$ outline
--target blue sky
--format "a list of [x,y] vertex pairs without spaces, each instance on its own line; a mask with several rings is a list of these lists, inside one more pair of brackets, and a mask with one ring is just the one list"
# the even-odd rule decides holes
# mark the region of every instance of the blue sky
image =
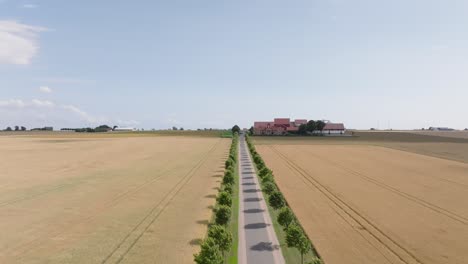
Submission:
[[374,0],[242,1],[126,1],[0,0],[0,127],[23,125],[30,127],[50,125],[58,127],[96,126],[102,123],[145,128],[167,128],[175,125],[187,128],[228,127],[235,123],[247,128],[256,120],[267,120],[277,117],[324,119],[345,123],[348,128],[382,128],[407,129],[433,126],[468,127],[466,100],[468,95],[468,0],[404,0],[382,1]]

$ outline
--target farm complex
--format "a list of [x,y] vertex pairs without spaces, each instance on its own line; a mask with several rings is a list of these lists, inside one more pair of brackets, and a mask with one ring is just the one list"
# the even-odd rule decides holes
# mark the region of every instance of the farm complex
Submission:
[[190,137],[153,136],[135,137],[123,135],[113,136],[40,135],[30,136],[0,136],[1,151],[0,200],[1,213],[0,220],[0,263],[193,263],[193,254],[199,250],[199,241],[204,238],[215,200],[216,189],[219,185],[230,143],[229,139],[210,137]]
[[[340,138],[333,139],[307,138],[292,139],[258,137],[254,139],[258,151],[273,171],[278,185],[290,205],[325,263],[337,264],[344,263],[423,263],[428,264],[451,263],[468,263],[468,252],[465,247],[468,239],[468,166],[465,154],[468,153],[468,140],[399,133],[362,133],[359,138],[352,139]],[[436,148],[444,148],[444,156],[439,154]]]
[[[276,118],[272,121],[260,121],[254,122],[253,131],[253,135],[286,135],[290,133],[298,133],[301,125],[306,126],[309,120],[305,119],[297,119],[291,122],[290,118]],[[324,135],[334,135],[341,134],[341,135],[345,133],[345,128],[343,124],[339,123],[325,122],[325,125],[321,131],[317,131]]]

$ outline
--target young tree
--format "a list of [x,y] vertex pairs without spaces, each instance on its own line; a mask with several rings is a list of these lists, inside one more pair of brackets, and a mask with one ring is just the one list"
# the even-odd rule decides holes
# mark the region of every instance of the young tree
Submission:
[[227,168],[233,165],[234,161],[230,158],[226,160],[225,164],[225,168]]
[[305,124],[301,124],[298,129],[298,134],[302,135],[306,135],[307,133],[307,125]]
[[318,257],[314,257],[311,259],[312,260],[307,263],[309,264],[323,264],[323,263]]
[[296,224],[291,224],[286,231],[286,242],[288,247],[292,247],[298,249],[301,254],[301,263],[303,263],[303,256],[310,250],[311,246],[310,247],[310,242],[305,235],[300,227]]
[[234,174],[231,170],[227,170],[223,178],[223,184],[234,184],[235,182]]
[[230,194],[227,192],[224,191],[220,192],[217,198],[217,202],[221,205],[231,206],[232,204],[232,198]]
[[227,183],[229,184],[225,184],[223,188],[223,191],[228,193],[232,195],[233,191],[233,187],[231,183]]
[[226,225],[228,223],[231,216],[231,209],[230,207],[225,205],[222,205],[217,208],[215,216],[215,220],[216,224],[222,225]]
[[321,132],[322,132],[326,124],[323,121],[319,120],[320,121],[316,121],[316,130],[320,131]]
[[313,133],[316,129],[317,131],[317,124],[314,120],[310,120],[310,122],[309,120],[306,126],[307,131],[311,133]]
[[272,173],[273,172],[269,169],[265,167],[263,168],[259,171],[259,176],[262,178],[267,175]]
[[263,190],[266,194],[270,195],[274,192],[277,191],[276,185],[272,182],[266,182],[265,184],[264,182]]
[[283,207],[280,211],[278,215],[277,222],[285,229],[287,229],[289,226],[294,220],[294,216],[290,209],[287,207]]
[[218,225],[214,225],[209,228],[208,233],[208,237],[210,237],[214,239],[216,243],[219,247],[223,254],[223,258],[224,258],[225,252],[229,250],[231,248],[232,242],[232,236],[230,232],[226,230],[223,226]]
[[201,250],[199,254],[194,254],[194,259],[195,263],[200,264],[221,264],[225,261],[224,260],[219,247],[214,239],[210,237],[209,237],[205,239],[201,245]]
[[21,127],[21,131],[26,131],[27,130],[26,127],[22,126]]
[[232,130],[232,133],[235,134],[236,133],[240,133],[240,127],[238,125],[234,125],[231,130]]
[[12,131],[12,128],[10,127],[8,127],[4,130],[8,131]]
[[271,207],[276,210],[279,209],[285,205],[285,203],[284,199],[282,195],[279,191],[275,191],[270,195],[268,200]]
[[273,178],[272,174],[268,174],[261,179],[262,183],[262,184],[266,184],[268,182],[274,182],[274,178]]
[[14,130],[17,131],[19,131],[19,129],[20,131],[19,126],[15,126]]
[[252,135],[254,134],[254,127],[252,126],[249,130],[249,134]]

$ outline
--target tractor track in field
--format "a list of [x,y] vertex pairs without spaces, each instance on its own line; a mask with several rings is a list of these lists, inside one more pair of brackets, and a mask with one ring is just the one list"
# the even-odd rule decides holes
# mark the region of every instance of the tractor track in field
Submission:
[[280,158],[285,161],[285,164],[291,169],[301,176],[303,181],[309,188],[318,190],[321,193],[331,202],[345,214],[361,226],[363,231],[365,231],[375,239],[379,243],[401,261],[408,264],[413,263],[423,264],[424,263],[411,252],[408,249],[401,245],[392,238],[354,208],[336,194],[328,187],[324,185],[312,176],[290,159],[279,151],[273,146],[268,147]]
[[[175,169],[169,169],[159,173],[153,178],[141,184],[135,188],[125,191],[115,197],[102,206],[93,210],[93,213],[87,217],[80,219],[76,221],[66,228],[54,232],[50,238],[54,238],[72,229],[77,226],[93,220],[95,218],[107,210],[112,208],[119,204],[123,199],[132,195],[148,186],[162,178],[166,174],[174,170]],[[15,251],[15,254],[21,254],[26,252],[34,248],[33,246],[45,238],[41,236],[30,241],[25,244],[20,245],[13,249]],[[45,223],[49,220],[44,220]],[[19,250],[21,252],[17,252]],[[168,164],[169,162],[165,163]]]
[[[387,153],[394,153],[391,151],[399,151],[408,153],[414,155],[422,156],[426,156],[427,158],[427,155],[422,154],[413,152],[407,150],[395,148],[389,147],[391,146],[372,145],[373,147],[377,147],[381,150]],[[437,180],[444,181],[460,188],[467,189],[468,189],[468,184],[463,183],[453,180],[446,179],[431,175],[427,175],[427,177],[430,177]],[[463,161],[454,160],[443,158],[444,157],[428,156],[430,157],[436,159],[449,160],[453,162],[464,163]],[[420,173],[420,171],[410,168],[405,168],[409,171],[416,173]]]
[[[164,196],[160,201],[156,203],[146,215],[134,227],[114,248],[101,262],[100,264],[109,263],[111,259],[124,245],[128,241],[129,245],[123,252],[123,253],[115,257],[117,258],[114,263],[121,263],[129,252],[132,250],[135,245],[149,228],[155,222],[170,203],[190,180],[198,169],[201,167],[208,158],[212,152],[219,144],[222,141],[220,140],[215,144],[213,145],[194,167],[175,184]],[[128,240],[132,239],[130,238],[134,234],[137,236],[131,241]],[[143,225],[143,230],[139,231],[137,230]],[[160,210],[156,210],[161,206]],[[146,221],[148,224],[144,225]],[[148,222],[149,219],[152,219]]]
[[392,192],[406,199],[426,208],[443,215],[464,225],[468,225],[468,218],[462,216],[458,214],[424,200],[420,198],[400,190],[385,183],[359,172],[323,157],[318,156],[310,151],[305,151],[310,155],[319,160],[323,161],[341,169],[346,172],[359,177],[366,181]]

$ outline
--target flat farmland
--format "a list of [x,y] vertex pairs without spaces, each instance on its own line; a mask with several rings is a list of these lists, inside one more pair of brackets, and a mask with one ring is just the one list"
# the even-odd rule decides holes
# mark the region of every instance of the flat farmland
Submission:
[[120,136],[75,138],[74,134],[60,137],[48,136],[43,138],[39,136],[30,137],[0,136],[0,231],[0,263],[193,263],[193,254],[199,250],[198,242],[205,236],[207,224],[212,215],[211,208],[215,202],[215,197],[231,140],[211,137],[126,137]]
[[323,259],[327,264],[356,263],[426,263],[430,264],[449,263],[468,263],[468,164],[464,163],[375,145],[353,144],[340,144],[335,141],[322,142],[318,145],[309,140],[303,144],[287,144],[287,139],[276,140],[259,138],[255,140],[257,150],[274,173],[278,185]]

